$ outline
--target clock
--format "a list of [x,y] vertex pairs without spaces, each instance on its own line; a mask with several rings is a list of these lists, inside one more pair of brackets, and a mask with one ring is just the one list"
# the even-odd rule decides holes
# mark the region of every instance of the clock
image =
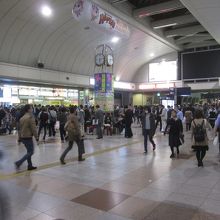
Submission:
[[100,66],[104,65],[105,61],[105,58],[103,54],[97,54],[95,58],[95,62],[97,66]]
[[108,56],[107,54],[107,64],[108,66],[112,66],[114,62],[113,56],[109,54]]

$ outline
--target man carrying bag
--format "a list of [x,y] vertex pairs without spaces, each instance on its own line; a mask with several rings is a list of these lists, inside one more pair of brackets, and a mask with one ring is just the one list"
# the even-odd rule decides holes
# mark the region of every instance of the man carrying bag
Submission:
[[63,153],[60,158],[60,160],[61,164],[65,164],[65,157],[72,148],[75,141],[78,147],[78,161],[83,161],[86,159],[81,156],[85,153],[84,145],[84,141],[81,136],[80,126],[78,120],[77,116],[75,114],[75,110],[76,109],[72,108],[70,110],[70,115],[69,115],[67,123],[65,125],[65,130],[67,131],[68,135],[68,146]]

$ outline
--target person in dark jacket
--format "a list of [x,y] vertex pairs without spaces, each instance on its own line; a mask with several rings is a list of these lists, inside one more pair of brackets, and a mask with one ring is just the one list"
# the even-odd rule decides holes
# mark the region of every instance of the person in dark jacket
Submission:
[[88,128],[91,124],[91,114],[89,110],[87,105],[86,105],[84,110],[85,114],[85,118],[84,129],[85,134],[87,131],[87,126]]
[[132,110],[129,108],[127,107],[129,106],[125,106],[125,113],[124,117],[125,121],[125,138],[131,138],[133,135],[131,127],[132,124],[133,114]]
[[156,127],[157,129],[159,123],[160,125],[160,132],[162,129],[162,119],[161,121],[162,108],[161,107],[157,107],[156,110]]
[[101,109],[99,105],[96,105],[96,109],[97,109],[95,113],[95,119],[97,123],[96,127],[97,139],[101,139],[103,138],[102,125],[103,127],[104,117],[104,113]]
[[39,120],[39,125],[38,134],[38,138],[40,138],[41,130],[44,129],[43,141],[45,141],[47,131],[48,121],[49,117],[45,107],[42,107],[41,111],[38,116]]
[[151,108],[147,106],[146,106],[142,114],[142,126],[144,138],[144,145],[145,155],[148,151],[147,146],[148,137],[149,139],[149,140],[153,146],[153,150],[157,149],[156,148],[156,145],[153,139],[154,133],[155,135],[156,126],[155,121],[155,117],[151,112]]
[[64,128],[67,121],[67,116],[66,109],[65,107],[61,107],[59,110],[57,117],[57,119],[59,122],[59,126],[60,134],[61,142],[65,142],[64,141],[66,135],[66,132]]
[[167,124],[164,134],[165,135],[169,129],[169,145],[171,150],[171,154],[170,158],[174,158],[175,157],[174,148],[177,148],[177,155],[179,155],[179,147],[182,143],[181,144],[180,138],[183,132],[183,127],[182,122],[181,120],[177,118],[177,112],[174,110],[173,109],[171,113],[171,117],[167,122]]

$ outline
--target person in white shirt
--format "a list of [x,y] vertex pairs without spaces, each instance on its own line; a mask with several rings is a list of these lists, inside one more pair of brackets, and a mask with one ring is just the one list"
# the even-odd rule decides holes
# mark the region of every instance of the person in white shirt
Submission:
[[55,111],[53,106],[51,106],[48,111],[49,121],[49,137],[53,136],[54,138],[56,134],[55,128],[55,126],[57,119],[57,115],[56,111]]
[[163,105],[162,107],[161,119],[162,121],[162,130],[160,131],[164,132],[166,127],[167,119],[167,110]]

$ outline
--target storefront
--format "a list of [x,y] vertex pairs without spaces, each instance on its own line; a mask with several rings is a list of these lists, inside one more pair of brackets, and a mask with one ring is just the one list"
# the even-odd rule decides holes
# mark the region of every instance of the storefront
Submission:
[[54,105],[78,105],[79,99],[79,91],[74,89],[52,88],[39,87],[14,85],[4,85],[0,87],[0,104],[3,105],[8,105],[29,104]]

